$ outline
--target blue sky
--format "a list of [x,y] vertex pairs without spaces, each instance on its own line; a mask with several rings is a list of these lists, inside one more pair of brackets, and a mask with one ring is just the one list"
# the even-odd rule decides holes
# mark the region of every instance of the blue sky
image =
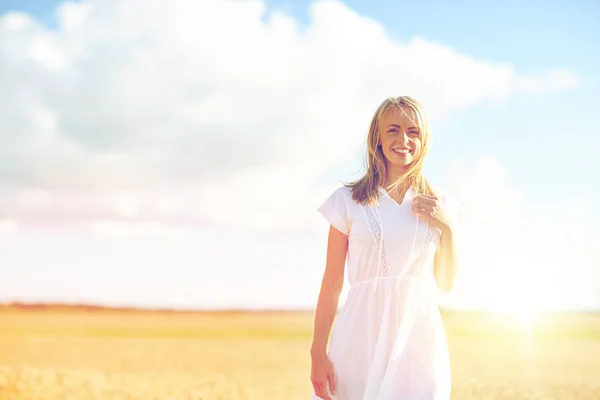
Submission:
[[[322,267],[324,225],[313,209],[339,181],[349,179],[362,163],[363,128],[384,94],[411,94],[422,100],[432,113],[433,145],[425,170],[433,183],[449,187],[478,212],[479,227],[505,235],[490,252],[518,254],[514,274],[533,263],[537,272],[552,264],[547,292],[564,289],[564,303],[600,306],[600,288],[589,282],[600,281],[600,215],[594,205],[600,201],[600,120],[596,117],[600,99],[600,2],[592,1],[511,1],[494,4],[471,1],[346,1],[319,7],[308,1],[267,1],[267,14],[256,16],[251,8],[232,7],[241,17],[215,13],[214,33],[225,26],[233,35],[220,41],[200,30],[204,2],[189,3],[189,20],[178,21],[185,36],[165,37],[160,16],[178,12],[166,3],[157,3],[156,17],[136,0],[126,3],[142,17],[129,36],[116,28],[114,39],[102,42],[93,26],[110,31],[121,25],[109,8],[71,6],[72,32],[59,29],[54,14],[59,1],[0,1],[0,16],[22,11],[45,26],[40,31],[12,20],[10,34],[0,41],[1,59],[11,72],[4,98],[15,109],[3,107],[0,118],[25,113],[0,132],[8,141],[6,166],[0,170],[6,184],[0,191],[0,230],[5,232],[3,265],[18,266],[0,288],[7,299],[62,299],[201,307],[238,306],[309,307],[316,298]],[[469,306],[480,302],[477,279],[509,280],[509,273],[496,275],[503,266],[483,266],[492,255],[479,252],[465,269],[465,285],[447,302]],[[115,54],[145,54],[140,37],[165,38],[181,44],[175,57],[168,51],[143,56],[156,61],[140,64],[110,57]],[[31,280],[25,270],[39,276],[41,271],[54,271],[53,277],[79,277],[63,290],[49,289],[39,279]],[[248,124],[235,122],[219,105],[237,95],[253,104],[246,111],[235,109]],[[85,276],[105,277],[107,284],[133,264],[119,294],[93,284]],[[330,115],[347,120],[337,127],[313,105],[338,97],[344,98]],[[247,257],[222,259],[214,249],[229,253],[231,246],[265,250]],[[265,255],[274,244],[290,253],[303,249],[302,261]],[[230,199],[242,191],[269,187],[263,192],[242,205]],[[20,129],[55,141],[37,146],[32,139],[16,140]],[[331,37],[349,37],[338,56],[326,50]],[[249,276],[245,262],[257,269],[254,283],[244,286],[243,278],[231,283],[231,276]],[[350,59],[374,48],[377,59],[373,63],[358,58],[356,69]],[[77,77],[90,77],[74,92],[64,88]],[[36,101],[13,102],[28,87]],[[156,117],[161,129],[136,119],[136,115]],[[92,135],[106,135],[105,149],[95,148]],[[39,256],[23,254],[39,243],[55,243],[41,248]],[[138,280],[145,264],[153,271],[145,283]],[[253,18],[261,19],[273,30],[261,33]],[[168,265],[169,251],[179,254],[178,266]],[[73,246],[88,248],[89,256],[72,254]],[[288,17],[270,25],[270,17],[280,11]],[[321,61],[328,81],[313,73]],[[236,296],[223,294],[230,285],[240,288]],[[277,45],[282,43],[276,56],[262,42]],[[578,301],[574,295],[579,284],[587,294]],[[290,210],[299,216],[281,227]],[[40,162],[24,162],[22,150]],[[118,116],[104,129],[102,124],[117,111]],[[377,36],[370,22],[383,29],[384,36]],[[294,179],[307,186],[280,185]],[[360,37],[375,37],[375,42],[363,44]],[[304,50],[312,60],[294,58]],[[165,272],[169,267],[179,271],[178,278]],[[431,67],[424,73],[410,63]],[[473,241],[469,246],[485,248],[485,243]],[[78,91],[79,101],[68,104]],[[76,269],[88,264],[86,274]],[[300,116],[291,115],[288,103]],[[265,206],[272,200],[282,206]]]
[[[594,50],[600,45],[600,3],[593,1],[510,1],[495,3],[472,1],[352,1],[343,2],[364,16],[379,21],[394,38],[405,41],[418,36],[449,46],[472,57],[509,64],[523,74],[535,73],[548,69],[567,69],[577,74],[583,83],[578,89],[563,93],[559,96],[535,95],[512,99],[501,104],[481,104],[451,115],[443,127],[444,135],[439,137],[437,159],[444,163],[457,155],[466,157],[483,152],[492,153],[503,160],[511,160],[507,166],[513,184],[528,190],[540,201],[556,193],[556,181],[560,182],[561,191],[591,193],[596,201],[600,200],[600,180],[596,178],[600,167],[600,158],[596,156],[600,147],[600,120],[594,117],[600,100],[600,52]],[[289,11],[305,24],[309,22],[308,1],[268,1],[271,8]],[[442,149],[451,149],[446,158]]]

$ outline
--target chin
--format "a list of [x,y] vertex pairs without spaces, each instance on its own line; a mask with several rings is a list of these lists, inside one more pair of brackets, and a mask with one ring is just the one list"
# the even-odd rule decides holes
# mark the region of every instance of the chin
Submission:
[[390,165],[396,167],[407,167],[411,165],[413,161],[412,159],[408,159],[406,160],[394,160],[389,162]]

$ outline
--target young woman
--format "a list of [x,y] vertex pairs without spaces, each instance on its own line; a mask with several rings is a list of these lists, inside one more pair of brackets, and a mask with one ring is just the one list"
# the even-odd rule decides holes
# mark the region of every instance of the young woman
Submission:
[[[456,255],[451,219],[454,215],[447,196],[433,190],[421,173],[429,142],[428,124],[421,104],[407,96],[387,99],[378,108],[372,120],[367,140],[368,162],[366,174],[359,181],[339,187],[318,209],[330,224],[326,265],[316,311],[311,355],[312,361],[311,379],[314,391],[311,399],[338,400],[449,400],[451,388],[450,365],[445,333],[437,302],[437,291],[449,292],[453,287],[456,274]],[[343,285],[345,264],[351,289],[338,315],[327,349],[329,336]]]

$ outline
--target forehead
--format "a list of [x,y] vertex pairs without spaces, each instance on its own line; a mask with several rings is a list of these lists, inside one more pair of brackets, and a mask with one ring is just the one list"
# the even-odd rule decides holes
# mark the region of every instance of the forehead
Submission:
[[403,128],[416,127],[420,127],[420,122],[419,117],[416,112],[412,109],[408,107],[404,107],[392,106],[382,115],[381,122],[381,126],[384,128],[392,124],[399,125]]

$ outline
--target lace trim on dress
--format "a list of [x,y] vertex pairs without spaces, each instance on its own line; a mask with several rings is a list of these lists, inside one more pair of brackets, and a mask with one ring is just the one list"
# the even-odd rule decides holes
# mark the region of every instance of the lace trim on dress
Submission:
[[387,257],[387,253],[385,249],[385,241],[383,237],[383,232],[380,215],[377,212],[377,217],[374,213],[372,208],[368,206],[364,205],[362,207],[368,220],[369,228],[371,232],[375,242],[377,248],[379,252],[379,259],[378,261],[381,267],[381,276],[388,276],[389,270],[389,266]]
[[428,223],[427,226],[427,230],[426,235],[423,241],[414,254],[412,258],[411,267],[409,271],[410,275],[418,277],[421,276],[424,271],[424,268],[419,268],[420,264],[416,262],[422,253],[422,252],[427,250],[427,249],[433,242],[435,237],[436,229],[432,225]]

